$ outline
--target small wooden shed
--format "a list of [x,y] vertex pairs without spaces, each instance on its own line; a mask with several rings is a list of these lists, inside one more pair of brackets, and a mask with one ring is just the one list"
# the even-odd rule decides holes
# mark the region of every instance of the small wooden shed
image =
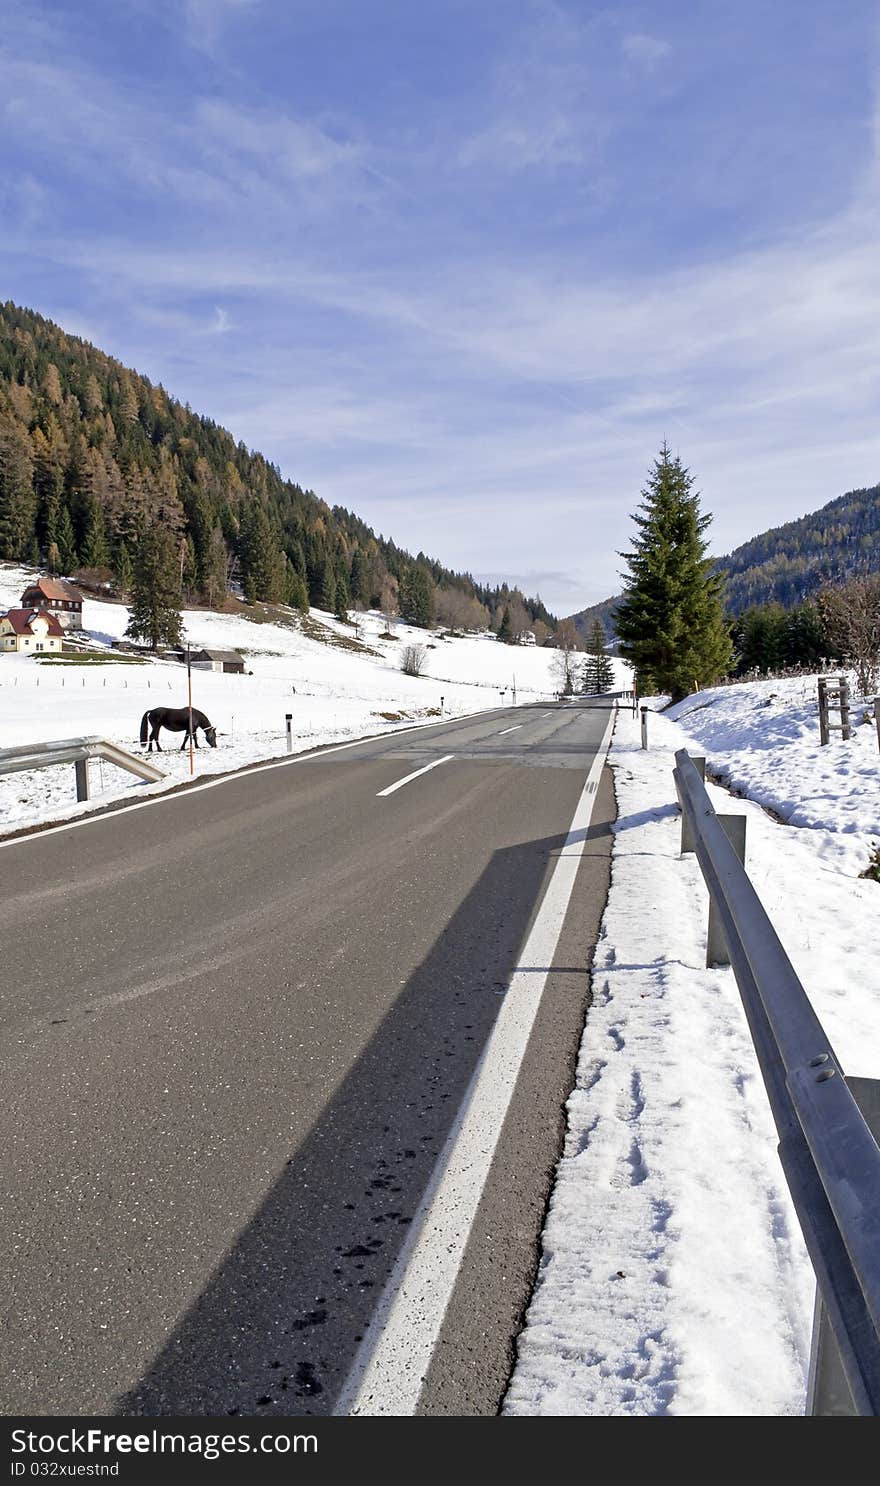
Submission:
[[245,664],[244,657],[236,650],[202,649],[191,653],[191,664],[201,669],[209,669],[216,672],[239,674],[245,674]]

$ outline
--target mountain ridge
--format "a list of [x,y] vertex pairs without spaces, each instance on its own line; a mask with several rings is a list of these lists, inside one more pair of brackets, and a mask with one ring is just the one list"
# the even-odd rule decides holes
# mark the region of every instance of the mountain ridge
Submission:
[[[849,491],[814,511],[756,535],[716,561],[716,569],[726,575],[725,601],[729,614],[735,618],[750,608],[775,601],[789,610],[825,585],[840,583],[853,576],[880,570],[880,484]],[[599,618],[609,636],[613,634],[613,611],[623,597],[618,593],[569,617],[579,632],[585,634],[594,619]]]

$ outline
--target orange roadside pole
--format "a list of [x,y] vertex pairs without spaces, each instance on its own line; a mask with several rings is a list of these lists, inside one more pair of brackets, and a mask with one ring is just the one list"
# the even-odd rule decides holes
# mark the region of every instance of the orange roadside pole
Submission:
[[193,719],[192,698],[191,663],[190,647],[187,644],[186,658],[187,662],[188,694],[189,728],[189,743],[190,775],[194,773]]

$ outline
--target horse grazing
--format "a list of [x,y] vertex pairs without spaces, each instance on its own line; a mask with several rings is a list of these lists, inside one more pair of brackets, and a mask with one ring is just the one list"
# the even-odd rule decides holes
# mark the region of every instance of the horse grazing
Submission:
[[[185,749],[189,740],[190,728],[190,711],[188,707],[178,708],[157,707],[146,712],[141,720],[140,733],[140,745],[147,744],[148,726],[151,731],[148,751],[152,751],[154,742],[158,751],[162,751],[159,736],[160,729],[164,727],[173,732],[183,732],[184,736],[181,751]],[[198,749],[197,729],[201,728],[210,747],[216,747],[216,729],[204,713],[192,708],[193,742]]]

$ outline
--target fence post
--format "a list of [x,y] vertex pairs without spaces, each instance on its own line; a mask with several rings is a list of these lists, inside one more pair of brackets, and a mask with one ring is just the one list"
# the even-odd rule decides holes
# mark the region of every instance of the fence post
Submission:
[[847,741],[851,739],[850,702],[849,685],[847,677],[841,677],[839,683],[839,704],[841,720],[840,727],[843,740]]
[[648,708],[644,706],[641,709],[641,746],[643,750],[648,750],[648,725],[647,720],[648,712]]
[[828,745],[830,741],[828,718],[827,682],[824,678],[819,678],[818,685],[819,724],[820,732],[820,746]]
[[[720,916],[710,894],[706,965],[708,969],[731,964],[728,948],[722,927]],[[745,863],[746,831],[746,819],[744,815],[720,814],[716,816],[741,863]]]
[[292,714],[285,714],[286,730],[287,752],[292,753]]

